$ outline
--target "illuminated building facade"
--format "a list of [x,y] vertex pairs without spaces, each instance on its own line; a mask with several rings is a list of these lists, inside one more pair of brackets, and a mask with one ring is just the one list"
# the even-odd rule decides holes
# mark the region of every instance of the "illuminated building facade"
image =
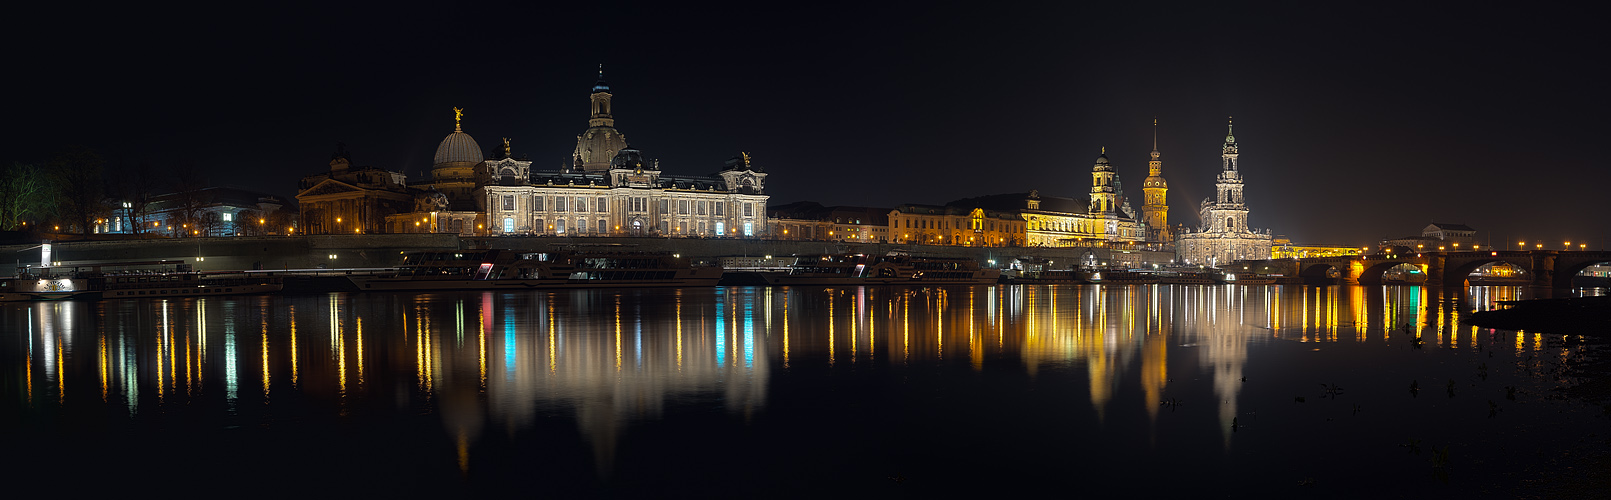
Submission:
[[1472,248],[1476,244],[1475,229],[1463,224],[1438,223],[1434,222],[1425,227],[1420,236],[1406,236],[1384,239],[1378,246],[1383,249],[1392,248],[1406,249],[1418,251],[1424,250],[1429,251],[1440,247],[1451,248]]
[[1195,230],[1178,235],[1176,243],[1177,259],[1185,264],[1218,265],[1239,260],[1264,259],[1271,255],[1272,237],[1268,230],[1261,231],[1250,228],[1247,223],[1248,211],[1243,192],[1243,182],[1239,170],[1239,154],[1233,131],[1230,127],[1222,148],[1222,170],[1217,179],[1217,198],[1212,201],[1205,199],[1200,208],[1200,226]]
[[891,209],[848,206],[836,206],[826,207],[810,201],[793,203],[769,208],[768,213],[771,239],[801,241],[831,241],[873,243],[886,243],[891,241],[889,237],[890,225],[887,220]]
[[1122,190],[1122,184],[1105,152],[1096,161],[1091,171],[1092,180],[1089,197],[1085,199],[1044,196],[1034,189],[1028,192],[991,195],[953,201],[943,206],[903,204],[889,213],[891,242],[943,245],[1061,247],[1094,246],[1134,247],[1148,242],[1148,224],[1136,216]]
[[300,232],[307,234],[362,234],[380,232],[384,228],[388,216],[410,210],[414,197],[406,185],[404,174],[371,167],[354,167],[344,146],[340,144],[332,155],[328,172],[306,176],[300,182],[296,197],[300,211]]
[[1306,245],[1292,244],[1290,240],[1277,234],[1273,240],[1270,258],[1277,259],[1322,257],[1339,257],[1360,255],[1362,251],[1360,247],[1328,245]]
[[1023,246],[1024,224],[1018,212],[993,210],[984,207],[957,202],[943,206],[908,204],[898,206],[888,213],[889,233],[892,242],[899,243],[992,247],[1011,246]]
[[1173,240],[1173,234],[1168,223],[1168,216],[1167,196],[1168,184],[1161,174],[1162,164],[1157,146],[1157,120],[1154,119],[1154,147],[1150,154],[1149,169],[1149,176],[1144,180],[1143,189],[1144,198],[1142,209],[1142,220],[1146,223],[1148,234],[1146,239],[1150,241],[1167,243]]
[[438,147],[432,182],[415,185],[424,193],[415,203],[415,211],[387,219],[391,232],[445,232],[486,235],[602,235],[717,237],[759,237],[767,234],[765,182],[767,175],[745,152],[731,159],[712,175],[677,175],[662,172],[657,161],[645,159],[640,151],[629,146],[614,125],[609,87],[600,77],[590,97],[592,110],[588,130],[579,136],[571,167],[547,171],[533,169],[529,160],[515,157],[506,138],[501,153],[489,159],[459,126]]

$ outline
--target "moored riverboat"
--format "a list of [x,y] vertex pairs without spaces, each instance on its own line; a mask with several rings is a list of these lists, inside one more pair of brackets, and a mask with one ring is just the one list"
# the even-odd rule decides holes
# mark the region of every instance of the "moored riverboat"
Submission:
[[1219,273],[1211,271],[1166,271],[1158,273],[1159,283],[1166,284],[1199,285],[1210,285],[1224,283],[1226,280],[1225,276]]
[[108,263],[93,265],[94,270],[87,274],[94,287],[100,290],[100,296],[105,299],[189,297],[229,295],[251,295],[276,293],[284,289],[281,278],[262,275],[255,275],[241,271],[198,271],[182,261],[154,261],[150,262],[132,262]]
[[609,288],[714,286],[722,277],[722,267],[696,267],[677,255],[667,252],[584,252],[522,253],[506,250],[483,250],[458,252],[426,252],[407,255],[395,273],[348,277],[360,291],[514,290],[565,288]]
[[1123,285],[1134,284],[1154,284],[1160,282],[1160,276],[1156,273],[1144,270],[1107,269],[1090,271],[1090,281],[1101,284]]
[[1047,270],[1025,274],[1012,279],[1011,282],[1017,284],[1086,284],[1090,283],[1085,274],[1078,270],[1069,269],[1065,270]]
[[0,279],[0,302],[39,301],[81,299],[99,299],[100,291],[94,288],[90,280],[72,275],[53,275],[48,273],[34,274],[20,269],[17,275],[10,278]]
[[1271,285],[1276,283],[1276,276],[1264,275],[1248,272],[1229,273],[1225,277],[1226,282],[1230,284],[1249,286]]
[[965,258],[931,257],[915,256],[897,251],[883,256],[870,256],[862,254],[843,254],[800,257],[787,273],[770,273],[764,277],[769,285],[900,285],[904,284],[925,285],[959,284],[964,285],[985,285],[997,283],[1001,274],[999,269],[982,268],[976,260]]

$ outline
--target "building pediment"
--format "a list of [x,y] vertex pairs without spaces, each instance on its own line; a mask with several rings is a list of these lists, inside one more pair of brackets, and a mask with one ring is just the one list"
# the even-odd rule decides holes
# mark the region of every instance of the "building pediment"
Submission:
[[300,199],[307,197],[335,195],[350,193],[362,192],[366,190],[354,185],[332,179],[326,179],[305,190],[298,193],[297,198]]

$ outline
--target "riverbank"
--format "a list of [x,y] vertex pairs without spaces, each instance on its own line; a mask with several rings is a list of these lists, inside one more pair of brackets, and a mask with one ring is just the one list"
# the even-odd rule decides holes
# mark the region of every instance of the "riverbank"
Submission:
[[1475,312],[1470,319],[1471,323],[1481,327],[1532,332],[1555,333],[1597,336],[1611,336],[1611,296],[1529,300],[1509,302],[1510,308]]

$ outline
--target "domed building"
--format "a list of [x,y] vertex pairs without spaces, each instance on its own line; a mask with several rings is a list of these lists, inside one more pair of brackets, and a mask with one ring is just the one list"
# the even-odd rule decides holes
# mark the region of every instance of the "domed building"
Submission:
[[757,237],[766,233],[765,171],[753,164],[747,152],[726,162],[717,172],[709,175],[675,175],[662,173],[658,163],[631,146],[614,127],[609,89],[601,74],[592,89],[590,128],[578,137],[571,164],[556,170],[534,170],[529,160],[514,157],[509,140],[504,138],[502,150],[489,159],[472,139],[458,128],[438,146],[431,181],[414,187],[440,193],[450,199],[448,210],[440,211],[439,198],[419,199],[416,212],[387,218],[392,232],[449,232],[467,235],[641,236]]
[[612,169],[611,162],[619,152],[626,148],[628,143],[623,134],[614,127],[610,89],[603,76],[601,67],[591,95],[591,116],[589,120],[589,128],[577,137],[577,145],[573,154],[573,168],[586,172],[602,172]]
[[1217,266],[1240,260],[1264,260],[1270,258],[1273,238],[1269,231],[1253,229],[1248,224],[1248,209],[1243,194],[1243,181],[1240,174],[1239,147],[1228,123],[1228,132],[1222,147],[1222,171],[1218,176],[1216,186],[1217,198],[1213,200],[1205,199],[1200,206],[1200,226],[1194,231],[1187,231],[1177,236],[1176,250],[1178,260],[1186,264]]
[[455,108],[455,130],[441,141],[435,152],[431,174],[431,182],[424,188],[433,189],[448,196],[451,210],[474,210],[474,200],[471,196],[476,180],[475,167],[486,159],[486,155],[477,142],[469,135],[463,132],[461,127],[462,109]]
[[429,180],[410,182],[414,211],[390,215],[385,218],[386,231],[390,233],[412,233],[417,232],[475,234],[481,222],[475,194],[478,184],[478,167],[485,164],[487,155],[475,139],[462,130],[463,108],[454,108],[456,129],[441,141],[435,151]]

